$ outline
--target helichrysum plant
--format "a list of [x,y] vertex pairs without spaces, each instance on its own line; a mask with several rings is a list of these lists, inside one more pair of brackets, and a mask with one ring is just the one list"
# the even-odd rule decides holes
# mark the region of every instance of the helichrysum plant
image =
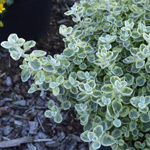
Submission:
[[77,118],[80,119],[80,123],[84,126],[84,131],[81,135],[82,140],[90,143],[90,150],[100,149],[101,145],[110,146],[114,150],[150,150],[150,4],[149,0],[81,0],[80,3],[75,3],[71,9],[64,14],[73,16],[73,21],[77,24],[73,27],[67,27],[61,24],[59,32],[64,36],[65,48],[63,53],[52,56],[46,56],[46,51],[36,50],[29,54],[26,54],[26,51],[35,46],[35,42],[31,41],[25,42],[23,38],[18,38],[16,34],[11,34],[6,41],[1,43],[2,47],[9,49],[10,54],[13,59],[17,61],[20,57],[24,58],[23,63],[20,67],[22,71],[21,77],[23,82],[27,81],[32,75],[34,78],[34,82],[28,92],[31,93],[40,90],[42,95],[45,91],[52,91],[61,103],[60,107],[56,106],[53,100],[50,100],[48,106],[49,110],[45,111],[45,116],[49,118],[53,117],[55,122],[59,123],[62,121],[61,110],[68,110],[71,106],[75,108],[77,112]]
[[[15,0],[0,0],[0,17],[3,17],[6,10],[6,7],[11,5],[14,1]],[[0,27],[3,27],[4,26],[2,21],[0,21]]]

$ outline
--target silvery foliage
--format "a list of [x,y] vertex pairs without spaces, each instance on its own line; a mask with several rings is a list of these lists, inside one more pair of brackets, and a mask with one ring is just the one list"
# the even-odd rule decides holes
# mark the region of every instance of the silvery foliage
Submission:
[[20,67],[22,70],[21,77],[23,82],[27,81],[33,75],[35,82],[34,82],[28,92],[31,93],[40,90],[42,95],[45,91],[52,91],[61,103],[61,107],[57,107],[51,99],[48,105],[49,110],[45,111],[45,116],[49,118],[54,116],[54,120],[58,123],[62,122],[61,110],[67,110],[72,106],[76,108],[78,118],[84,127],[84,131],[81,135],[81,139],[86,142],[91,142],[90,150],[95,150],[101,147],[101,145],[107,146],[111,146],[113,150],[149,150],[150,148],[150,121],[150,71],[150,4],[149,0],[81,0],[80,3],[75,3],[69,11],[64,14],[73,16],[73,21],[77,24],[72,28],[61,24],[59,32],[64,36],[65,48],[62,54],[57,54],[53,56],[46,56],[46,51],[36,50],[29,54],[24,53],[36,44],[34,41],[25,42],[23,38],[18,38],[16,34],[12,34],[8,37],[8,41],[0,43],[4,48],[9,49],[10,54],[13,59],[17,61],[20,57],[24,58],[23,63]]

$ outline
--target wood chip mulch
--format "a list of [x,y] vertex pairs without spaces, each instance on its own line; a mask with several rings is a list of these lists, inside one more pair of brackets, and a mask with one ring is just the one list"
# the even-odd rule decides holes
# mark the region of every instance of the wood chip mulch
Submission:
[[[18,61],[14,61],[11,59],[7,50],[1,48],[0,51],[0,150],[88,150],[88,144],[81,141],[80,135],[83,131],[83,127],[81,126],[79,121],[76,117],[76,113],[72,107],[69,111],[63,111],[62,115],[64,119],[62,123],[57,124],[51,119],[45,118],[44,113],[46,109],[47,111],[48,102],[50,99],[54,100],[56,104],[58,103],[57,98],[50,93],[45,91],[44,96],[40,97],[40,92],[36,92],[32,94],[27,93],[32,81],[31,79],[24,83],[21,80],[21,70],[18,66],[22,64],[22,59]],[[76,0],[53,0],[53,4],[52,11],[50,27],[46,34],[39,40],[37,42],[37,46],[33,49],[39,49],[47,51],[48,54],[53,55],[57,53],[61,53],[64,48],[64,44],[62,40],[62,37],[59,33],[59,28],[60,24],[64,24],[68,26],[73,26],[73,23],[70,17],[65,16],[63,13],[67,10],[67,6],[70,7]]]

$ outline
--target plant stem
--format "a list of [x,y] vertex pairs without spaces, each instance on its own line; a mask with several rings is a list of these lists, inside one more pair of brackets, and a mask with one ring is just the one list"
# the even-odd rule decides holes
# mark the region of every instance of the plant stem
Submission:
[[150,42],[148,45],[150,51]]
[[148,6],[149,2],[149,0],[146,0],[146,8]]
[[110,7],[110,5],[109,0],[107,2],[109,14],[111,14]]
[[120,0],[120,4],[122,7],[122,0]]

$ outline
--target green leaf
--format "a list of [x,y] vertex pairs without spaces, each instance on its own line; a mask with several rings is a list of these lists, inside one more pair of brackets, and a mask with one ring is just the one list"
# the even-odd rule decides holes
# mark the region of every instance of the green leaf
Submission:
[[84,78],[85,80],[85,75],[83,71],[78,71],[77,74],[78,78],[83,80]]
[[102,145],[106,146],[110,146],[114,144],[115,144],[115,139],[111,136],[106,134],[104,135],[103,136],[101,140],[102,144]]
[[90,140],[91,142],[94,137],[96,135],[92,132],[88,132],[88,137]]
[[146,123],[148,123],[150,120],[150,116],[148,114],[142,113],[140,116],[140,118],[141,122]]
[[146,73],[150,73],[150,61],[146,61],[148,62],[145,64],[145,70],[148,72]]
[[1,46],[6,49],[12,48],[14,46],[12,44],[6,41],[5,41],[1,43]]
[[136,61],[136,65],[135,63],[136,67],[137,68],[142,68],[145,64],[145,60],[141,61]]
[[85,48],[85,52],[90,53],[92,53],[94,49],[90,46],[86,46]]
[[147,42],[148,44],[150,41],[150,35],[149,35],[145,33],[143,33],[143,37]]
[[139,86],[143,86],[145,84],[146,80],[144,77],[140,76],[139,75],[136,79],[136,85]]
[[64,103],[63,101],[61,105],[64,110],[68,110],[71,106],[71,103],[68,101],[64,101]]
[[52,89],[58,86],[59,86],[59,84],[55,82],[50,82],[50,88],[52,88]]
[[58,85],[63,84],[64,80],[64,77],[63,76],[59,76],[56,78],[56,82],[60,84]]
[[114,111],[113,110],[112,105],[108,105],[107,108],[107,114],[108,112],[109,116],[114,117],[115,115]]
[[139,72],[141,68],[136,68],[136,67],[135,63],[133,63],[131,68],[131,72],[134,73],[138,73]]
[[23,71],[21,73],[21,78],[23,82],[25,82],[30,78],[31,74],[31,72],[27,69],[23,69]]
[[138,102],[138,107],[142,109],[144,109],[146,106],[146,104],[141,102],[139,104]]
[[69,57],[73,56],[74,54],[74,50],[70,49],[71,48],[66,48],[63,52],[64,56]]
[[115,13],[115,15],[119,15],[122,9],[122,7],[120,6],[115,6],[113,9],[113,10]]
[[24,46],[23,44],[24,51],[28,50],[36,45],[36,42],[32,40],[30,41],[25,42]]
[[101,96],[102,96],[102,95],[101,91],[97,90],[94,90],[93,93],[93,97],[97,98]]
[[91,54],[87,56],[88,61],[90,62],[94,62],[95,60],[95,55],[93,54],[92,56]]
[[146,96],[145,99],[145,103],[146,105],[150,104],[150,96]]
[[77,97],[78,102],[79,101],[87,99],[88,96],[87,95],[85,92],[82,92],[78,94]]
[[113,125],[116,127],[120,127],[121,126],[121,122],[120,119],[116,119],[113,121]]
[[[146,142],[149,147],[150,145],[150,137],[148,137],[147,139],[146,137]],[[145,149],[143,150],[149,150],[147,149],[149,148]]]
[[123,146],[124,144],[124,140],[123,139],[119,139],[118,144],[120,145],[118,146]]
[[82,125],[83,125],[87,124],[89,116],[89,115],[82,114],[79,119],[80,119],[81,126]]
[[102,121],[98,124],[103,126],[103,131],[104,133],[107,129],[107,125],[106,121]]
[[92,146],[94,150],[97,149],[98,149],[102,146],[101,145],[100,141],[95,141],[97,142],[94,142],[90,145]]
[[84,84],[84,88],[87,92],[91,92],[92,90],[92,89],[89,84]]
[[28,93],[35,93],[33,92],[37,91],[37,85],[34,84],[33,83],[28,91]]
[[[39,70],[41,71],[38,71],[36,75],[40,80],[44,77],[45,79],[45,75],[43,70]],[[43,81],[46,79],[42,80]]]
[[12,58],[13,59],[15,60],[19,60],[22,55],[22,51],[23,52],[21,48],[17,47],[13,48],[11,48],[9,49],[10,55]]
[[46,110],[44,114],[46,116],[44,117],[51,118],[52,116],[52,114],[50,110]]
[[132,122],[129,123],[129,130],[132,131],[136,129],[137,125],[137,123],[132,121]]
[[97,12],[94,10],[94,8],[89,7],[86,11],[86,15],[89,16],[93,15],[93,14]]
[[108,84],[104,85],[101,89],[102,91],[106,93],[110,93],[113,92],[113,86],[111,84]]
[[48,63],[42,66],[43,67],[43,71],[44,70],[47,72],[52,72],[56,69],[55,68],[52,64]]
[[63,35],[66,35],[67,33],[67,27],[65,25],[61,25],[59,29],[59,33]]
[[75,109],[80,112],[81,111],[85,111],[87,107],[87,106],[81,103],[82,104],[77,104],[75,105]]
[[30,56],[35,57],[41,57],[46,55],[46,52],[41,50],[36,50],[32,51],[32,53],[30,55]]
[[[131,54],[134,56],[135,55],[139,52],[139,48],[134,48],[134,47],[130,49]],[[133,57],[132,57],[133,59],[135,58]]]
[[65,81],[64,81],[63,85],[66,89],[70,89],[72,86],[68,80],[67,80]]
[[15,44],[16,41],[17,43],[18,38],[17,34],[10,34],[8,38],[8,42],[11,44]]
[[69,83],[70,81],[71,85],[74,85],[75,81],[76,80],[71,77],[69,77]]
[[74,94],[78,94],[78,88],[73,86],[72,86],[70,90],[70,92]]
[[120,117],[126,117],[129,113],[130,110],[128,106],[123,106],[119,114]]
[[131,119],[137,119],[139,116],[139,114],[136,109],[132,109],[131,111],[130,109],[129,116]]
[[132,33],[131,37],[135,38],[139,38],[141,35],[138,31],[134,30],[136,31],[132,31]]
[[73,30],[73,28],[72,27],[68,27],[67,32],[65,33],[70,34],[71,34]]
[[80,135],[80,137],[84,142],[90,142],[90,138],[89,140],[88,135],[89,131],[86,131],[84,132]]
[[76,32],[75,30],[73,34],[75,38],[79,38],[82,34],[82,31],[80,30],[76,30]]
[[134,76],[130,75],[132,74],[126,73],[125,76],[126,82],[127,80],[128,85],[132,85],[134,81]]
[[115,83],[117,80],[120,81],[120,78],[116,76],[112,76],[110,79],[110,81],[114,86],[115,84]]
[[61,75],[65,73],[67,71],[64,69],[59,67],[60,68],[57,68],[56,72],[57,70],[56,74],[58,75]]
[[147,14],[144,14],[144,19],[150,21],[150,14],[149,13],[145,13]]
[[122,76],[123,74],[123,72],[121,68],[116,66],[110,71],[115,75],[118,76]]
[[79,67],[81,70],[85,70],[87,67],[88,66],[84,63],[83,63],[79,65]]
[[93,131],[98,138],[100,138],[102,136],[103,132],[103,126],[101,125],[96,126],[93,130]]
[[59,87],[56,87],[52,89],[52,91],[54,96],[58,96],[60,91]]
[[55,113],[54,116],[56,115],[58,111],[58,108],[55,104],[53,107],[52,105],[51,111]]
[[128,56],[130,57],[126,57],[123,61],[124,63],[129,64],[134,62],[135,60],[133,56]]
[[93,122],[93,123],[98,124],[101,122],[101,118],[99,116],[95,116]]
[[31,68],[36,71],[40,70],[42,68],[41,63],[38,59],[34,58],[30,60],[29,63],[28,63]]
[[20,38],[16,41],[15,46],[22,47],[20,46],[24,46],[23,45],[25,42],[26,41],[22,38]]
[[111,134],[114,139],[118,139],[122,134],[122,131],[120,129],[117,129],[113,130]]
[[142,148],[142,143],[140,141],[136,141],[134,144],[134,145],[137,149]]
[[51,109],[55,104],[53,100],[49,100],[48,104],[48,108]]
[[69,78],[72,77],[75,81],[77,78],[77,74],[75,72],[71,72],[69,76]]
[[133,90],[132,89],[128,87],[125,87],[121,89],[121,94],[124,96],[130,96],[132,94]]
[[131,104],[136,107],[138,107],[138,103],[140,102],[139,97],[132,97],[130,100]]
[[115,17],[111,16],[113,15],[108,15],[107,18],[108,22],[113,23],[115,23],[116,20]]
[[[145,60],[145,54],[141,51],[140,51],[136,54],[138,59],[141,59],[139,61],[143,60],[144,58]],[[138,68],[138,67],[137,66],[137,68]],[[140,67],[139,66],[139,68],[140,68]]]
[[[132,135],[135,137],[137,137],[139,133],[139,131],[140,130],[136,129],[132,131]],[[128,137],[129,137],[129,136],[128,135]]]
[[54,121],[57,123],[61,123],[62,122],[62,118],[61,114],[57,113],[55,117],[54,116]]
[[121,111],[122,107],[122,103],[120,101],[114,100],[112,103],[112,107],[115,114],[117,114]]
[[14,0],[6,0],[6,4],[9,6],[13,4],[14,2]]
[[[84,131],[90,131],[91,130],[93,126],[93,122],[89,121],[85,126],[84,124]],[[77,110],[77,109],[76,108],[76,110]]]

